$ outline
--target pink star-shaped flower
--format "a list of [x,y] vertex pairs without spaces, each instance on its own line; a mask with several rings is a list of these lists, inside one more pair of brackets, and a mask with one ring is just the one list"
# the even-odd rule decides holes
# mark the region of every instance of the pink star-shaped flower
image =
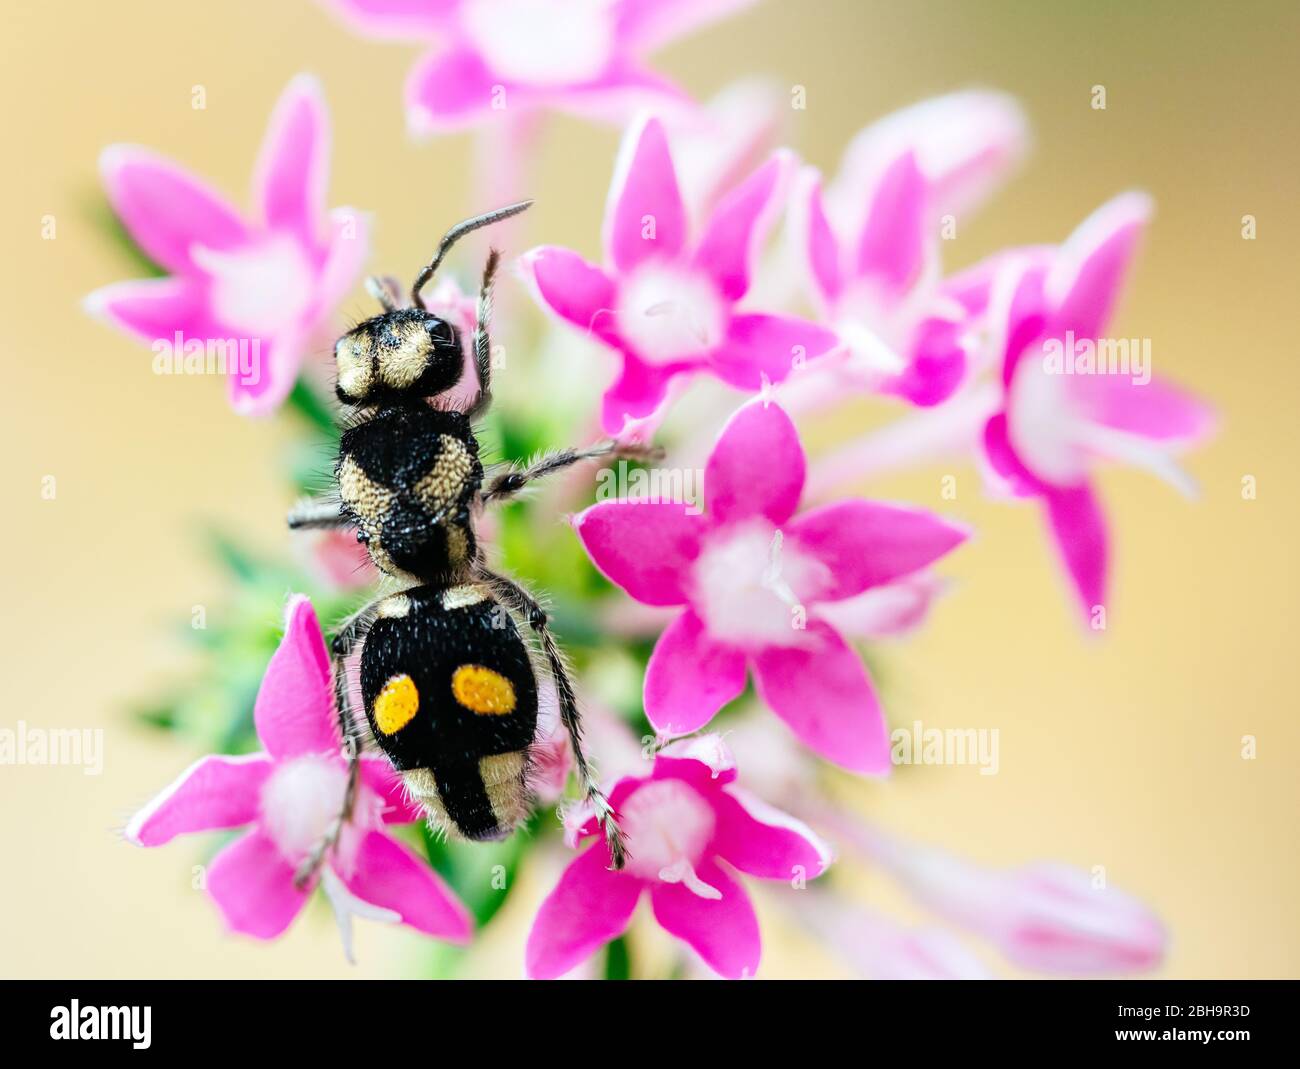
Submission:
[[[232,930],[267,940],[280,936],[302,909],[316,881],[300,889],[295,884],[295,871],[341,811],[348,776],[334,704],[330,664],[317,619],[308,598],[297,596],[290,601],[284,638],[269,664],[255,703],[255,725],[265,751],[243,756],[210,755],[198,761],[130,821],[125,837],[140,846],[161,846],[179,834],[252,825],[251,829],[216,855],[207,870],[207,888]],[[351,914],[397,921],[442,940],[467,942],[473,926],[468,913],[428,864],[381,830],[385,824],[423,820],[423,811],[407,802],[400,781],[385,758],[363,753],[354,809],[318,877],[338,914],[348,948]]]
[[749,288],[752,266],[794,160],[780,152],[720,200],[696,242],[688,241],[688,223],[663,125],[653,117],[635,124],[625,136],[609,195],[604,230],[606,269],[594,266],[569,249],[547,246],[530,251],[521,260],[542,301],[558,316],[590,333],[622,356],[622,374],[604,396],[602,422],[607,433],[620,434],[626,421],[650,418],[665,401],[670,380],[706,370],[740,389],[757,391],[765,379],[779,383],[804,361],[827,353],[837,342],[834,332],[797,317],[736,311]]
[[985,264],[944,281],[938,257],[942,217],[950,215],[952,224],[1022,157],[1026,135],[1023,115],[1013,100],[999,93],[969,91],[929,100],[891,115],[861,132],[846,151],[840,175],[824,197],[821,176],[812,168],[805,169],[794,215],[798,242],[805,256],[814,297],[826,320],[834,324],[846,348],[808,387],[833,398],[847,386],[898,395],[920,405],[935,405],[953,394],[967,374],[975,338],[973,330],[988,301],[995,265]]
[[876,693],[862,662],[822,610],[925,569],[965,539],[966,531],[919,510],[857,500],[838,502],[795,515],[805,479],[805,458],[795,427],[782,408],[759,399],[740,408],[725,427],[706,465],[704,481],[705,512],[693,515],[684,504],[622,500],[597,503],[573,519],[575,529],[597,568],[639,602],[686,607],[659,637],[644,679],[645,714],[662,735],[686,734],[702,728],[722,706],[742,693],[751,667],[761,697],[813,751],[848,769],[882,775],[891,768],[887,732]]
[[623,121],[639,107],[655,103],[687,104],[683,92],[645,67],[642,55],[669,41],[749,5],[754,0],[325,0],[351,27],[368,36],[393,39],[439,40],[442,45],[422,58],[408,77],[406,92],[408,122],[413,131],[426,133],[466,127],[498,112],[517,114],[540,108],[554,108],[612,121]]
[[166,278],[116,283],[88,295],[87,309],[158,349],[181,341],[183,350],[205,354],[210,344],[242,343],[248,356],[227,361],[230,398],[237,412],[256,415],[274,411],[293,388],[303,356],[359,275],[369,249],[366,218],[348,207],[326,212],[330,135],[328,115],[318,82],[306,75],[294,78],[275,107],[254,173],[254,218],[246,221],[221,195],[177,165],[145,149],[126,145],[111,146],[101,156],[101,170],[110,202],[132,238],[151,259],[172,273]]
[[[830,850],[800,821],[768,806],[736,785],[735,765],[718,736],[704,736],[675,743],[658,753],[650,776],[620,778],[608,795],[627,836],[628,858],[625,870],[614,872],[603,836],[588,847],[571,863],[540,908],[527,941],[526,970],[531,978],[557,978],[579,965],[601,946],[624,932],[643,893],[648,891],[655,919],[666,931],[690,945],[717,974],[730,979],[753,976],[760,962],[761,942],[757,921],[747,894],[732,872],[773,880],[815,879],[831,861]],[[599,832],[595,816],[579,815],[571,837],[576,842]]]
[[984,455],[1000,483],[1015,496],[1038,499],[1086,616],[1105,604],[1109,544],[1104,517],[1090,476],[1097,461],[1107,459],[1144,467],[1187,490],[1189,481],[1173,462],[1173,452],[1208,435],[1214,420],[1206,405],[1138,368],[1131,352],[1129,367],[1088,371],[1078,357],[1103,337],[1133,253],[1151,212],[1150,199],[1139,193],[1125,193],[1102,206],[1056,250],[1032,250],[1004,265],[998,284],[1000,294],[991,313],[998,336],[1004,340],[1000,403],[984,427]]

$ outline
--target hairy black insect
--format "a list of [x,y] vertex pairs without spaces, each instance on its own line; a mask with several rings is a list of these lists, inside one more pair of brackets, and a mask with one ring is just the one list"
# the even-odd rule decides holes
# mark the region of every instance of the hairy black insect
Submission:
[[[537,729],[537,680],[532,651],[520,633],[516,617],[534,633],[545,668],[553,678],[583,793],[601,820],[615,868],[624,864],[623,837],[607,801],[596,786],[582,748],[581,723],[572,684],[543,608],[522,586],[488,567],[475,532],[476,519],[489,503],[510,499],[535,479],[585,459],[645,452],[609,441],[586,449],[565,449],[486,480],[472,423],[491,403],[491,360],[488,327],[498,252],[490,252],[483,275],[471,350],[480,390],[465,411],[456,410],[444,398],[461,380],[465,360],[458,329],[426,309],[420,293],[450,249],[463,235],[527,209],[526,201],[460,223],[444,236],[432,261],[419,272],[404,306],[392,280],[369,279],[368,287],[384,311],[347,332],[336,344],[337,396],[354,414],[342,437],[334,471],[338,497],[306,502],[290,513],[290,527],[352,527],[376,566],[403,586],[369,603],[334,635],[331,648],[340,721],[349,744],[351,777],[343,814],[298,871],[299,883],[309,881],[350,816],[358,773],[357,756],[367,736],[375,740],[434,823],[469,840],[505,838],[527,817],[533,804],[527,787],[531,746]],[[359,645],[365,727],[353,717],[349,703],[346,661]]]

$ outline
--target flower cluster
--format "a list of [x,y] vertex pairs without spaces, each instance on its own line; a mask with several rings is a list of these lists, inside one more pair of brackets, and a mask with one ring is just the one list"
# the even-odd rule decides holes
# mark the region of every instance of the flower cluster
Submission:
[[[558,107],[627,122],[605,209],[602,264],[560,245],[540,245],[517,259],[518,272],[559,333],[581,332],[608,384],[587,415],[614,436],[664,436],[686,464],[700,445],[673,428],[680,399],[694,387],[692,417],[711,431],[699,502],[628,494],[576,509],[571,532],[613,592],[559,570],[544,575],[603,624],[578,661],[581,666],[633,635],[647,639],[630,707],[596,713],[610,801],[627,835],[628,865],[614,872],[592,811],[572,803],[564,812],[567,846],[581,848],[537,910],[523,961],[530,977],[565,976],[624,933],[644,897],[658,925],[722,977],[753,976],[760,965],[760,928],[741,875],[795,889],[772,893],[868,976],[985,976],[984,966],[948,931],[903,929],[863,909],[821,877],[833,858],[824,836],[887,872],[947,922],[987,938],[1019,967],[1068,974],[1129,972],[1159,963],[1164,931],[1142,904],[1059,866],[998,873],[894,839],[849,818],[820,789],[809,754],[853,773],[883,777],[892,766],[885,712],[858,643],[918,626],[945,585],[934,570],[970,536],[962,524],[919,508],[830,494],[884,468],[959,447],[1002,495],[1038,502],[1084,613],[1106,606],[1108,539],[1094,473],[1103,460],[1138,465],[1187,489],[1174,453],[1209,433],[1209,408],[1162,380],[1066,367],[1080,345],[1100,346],[1152,206],[1144,195],[1126,192],[1102,207],[1061,243],[1005,249],[956,274],[944,274],[938,253],[947,230],[988,195],[1025,153],[1025,121],[1014,101],[995,92],[961,92],[909,108],[863,129],[831,181],[774,141],[780,128],[770,93],[748,84],[703,110],[644,65],[644,55],[672,37],[745,6],[744,0],[328,0],[345,23],[371,36],[435,41],[408,78],[407,115],[416,132],[484,127],[501,108],[516,116]],[[204,757],[133,819],[127,838],[157,846],[182,833],[249,826],[212,861],[206,886],[232,930],[264,939],[282,934],[320,882],[349,945],[352,916],[402,923],[438,939],[464,943],[486,918],[390,830],[422,818],[386,762],[365,752],[350,779],[326,649],[311,601],[296,595],[253,708],[261,752]],[[130,234],[167,277],[108,286],[89,297],[89,308],[141,340],[256,338],[262,373],[229,378],[237,412],[269,413],[291,394],[312,339],[326,332],[367,256],[365,216],[326,206],[330,127],[318,84],[300,76],[277,104],[255,174],[253,216],[247,220],[208,186],[146,150],[115,146],[102,159],[108,198]],[[850,396],[876,395],[904,413],[896,423],[808,461],[798,426]],[[534,745],[534,787],[547,802],[562,799],[572,759],[559,732]],[[322,540],[314,569],[334,589],[355,586],[352,549]],[[718,717],[738,734],[767,733],[754,750],[700,732]],[[630,727],[643,714],[655,734],[640,756]],[[317,878],[308,854],[324,838],[333,844]],[[455,286],[432,301],[470,315]],[[344,796],[354,798],[350,819],[335,827]],[[732,751],[755,762],[742,781]]]

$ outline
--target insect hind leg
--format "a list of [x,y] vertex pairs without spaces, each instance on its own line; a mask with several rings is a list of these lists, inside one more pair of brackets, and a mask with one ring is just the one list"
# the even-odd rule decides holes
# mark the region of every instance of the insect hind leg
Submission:
[[477,570],[479,577],[493,592],[498,599],[522,614],[540,641],[547,665],[556,687],[560,717],[570,739],[576,769],[584,798],[591,806],[604,834],[613,870],[621,870],[627,861],[626,837],[608,800],[595,781],[582,746],[582,725],[575,692],[563,655],[548,626],[548,615],[538,602],[515,581],[480,566]]

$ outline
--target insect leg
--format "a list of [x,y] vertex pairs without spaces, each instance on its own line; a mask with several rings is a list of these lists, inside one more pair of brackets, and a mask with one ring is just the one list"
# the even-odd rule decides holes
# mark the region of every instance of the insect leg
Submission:
[[347,765],[347,783],[340,811],[295,871],[294,884],[301,889],[313,878],[330,851],[335,848],[343,828],[350,819],[356,798],[360,772],[360,755],[364,742],[364,733],[351,710],[347,672],[347,659],[364,637],[375,617],[375,609],[383,597],[375,599],[345,620],[331,642],[331,668],[338,721],[344,744],[344,754]]
[[342,514],[339,499],[324,497],[322,498],[307,498],[295,505],[288,514],[287,522],[290,529],[331,529],[346,526],[352,521]]
[[647,460],[662,459],[663,449],[638,443],[608,440],[584,449],[564,449],[545,454],[522,468],[515,468],[494,477],[480,495],[484,504],[508,499],[526,487],[529,483],[582,461],[611,457]]
[[491,316],[493,283],[501,254],[493,248],[489,254],[485,267],[478,297],[475,328],[472,339],[472,347],[480,393],[467,413],[471,420],[487,410],[491,403],[491,349],[488,328]]
[[590,803],[603,830],[613,870],[623,869],[626,859],[625,836],[607,799],[596,783],[582,747],[582,726],[575,693],[562,653],[547,625],[547,614],[535,598],[514,581],[480,565],[476,570],[480,579],[487,584],[497,598],[523,615],[541,643],[557,692],[560,717],[569,736],[579,781],[585,800]]
[[390,276],[368,276],[365,281],[365,288],[372,297],[379,302],[386,312],[391,312],[401,307],[403,296],[398,282]]

